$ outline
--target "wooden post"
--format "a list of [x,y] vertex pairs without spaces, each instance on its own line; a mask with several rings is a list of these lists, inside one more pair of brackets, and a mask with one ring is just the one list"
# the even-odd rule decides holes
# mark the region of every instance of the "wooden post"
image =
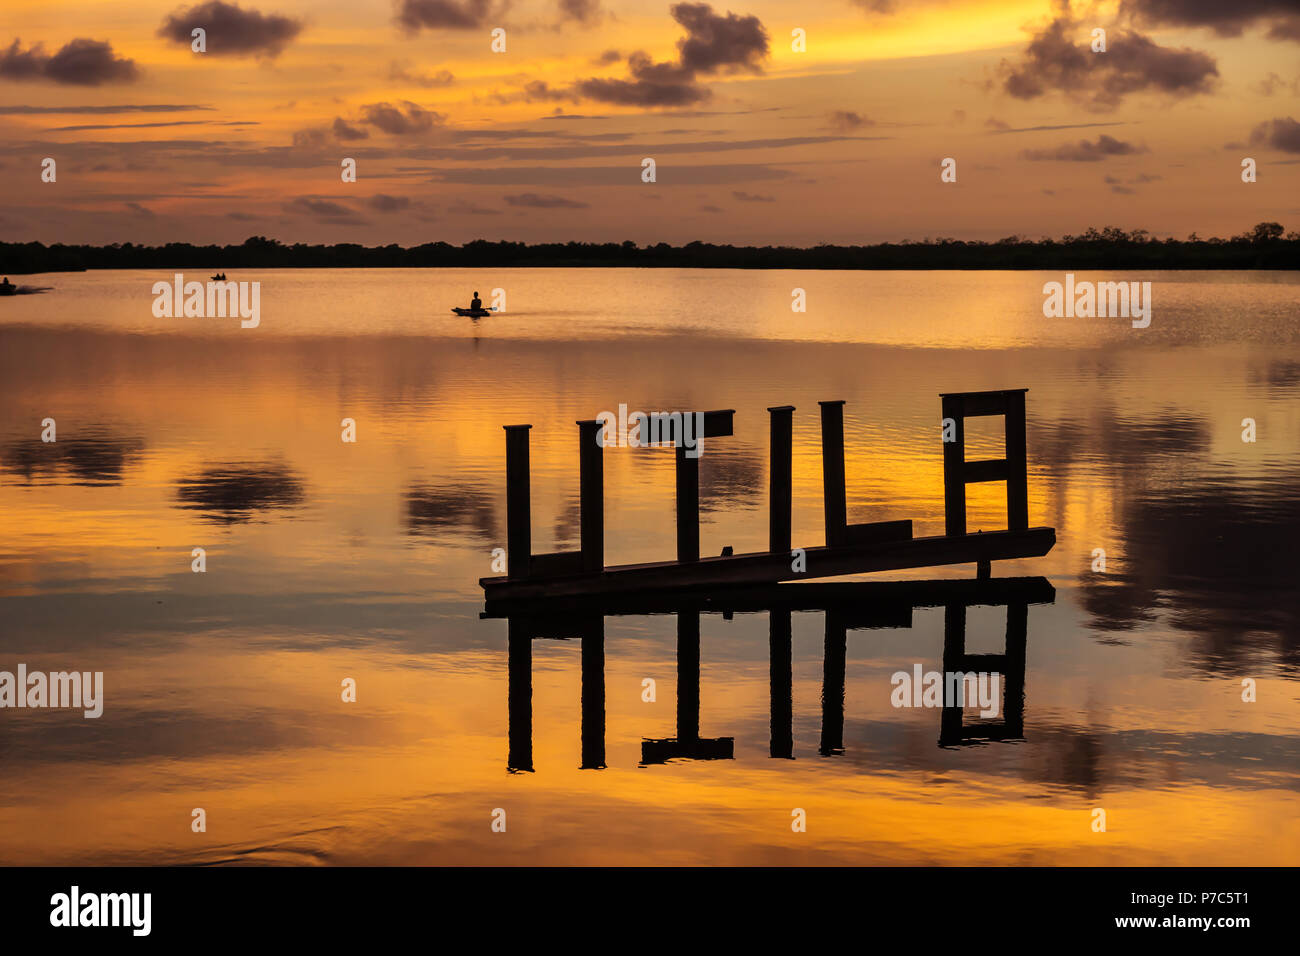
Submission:
[[1023,530],[1028,528],[1025,392],[1020,390],[1005,393],[1005,448],[1008,530]]
[[847,527],[843,418],[844,400],[819,402],[821,413],[823,476],[824,482],[824,503],[826,543],[828,547],[843,544]]
[[768,408],[770,419],[769,551],[789,553],[791,547],[792,519],[792,414],[795,407],[787,405]]
[[1003,717],[1009,735],[1016,738],[1023,738],[1024,722],[1026,649],[1027,637],[1027,617],[1028,605],[1024,601],[1007,604],[1007,626],[1005,651]]
[[943,472],[945,503],[945,535],[950,536],[961,536],[966,534],[966,512],[964,462],[964,403],[960,397],[955,395],[942,397],[942,415],[941,430],[949,419],[954,423],[954,441],[943,441]]
[[685,446],[678,444],[676,448],[676,511],[677,533],[677,561],[682,562],[694,562],[699,560],[699,457],[687,457]]
[[[965,671],[966,605],[953,601],[945,604],[944,619],[944,641],[942,655],[942,669],[944,676],[944,686],[946,690],[946,674]],[[949,702],[944,699],[940,719],[940,747],[961,745],[963,738],[964,708],[956,705],[948,706]]]
[[578,421],[580,437],[580,543],[583,572],[598,572],[604,569],[603,551],[604,535],[603,510],[603,448],[598,442],[602,422],[596,420]]
[[581,637],[581,704],[582,708],[581,731],[582,769],[605,769],[605,710],[606,696],[605,681],[604,620],[602,615],[597,615],[583,626]]
[[508,770],[533,772],[532,741],[531,630],[527,620],[516,616],[508,619]]
[[770,757],[793,759],[792,702],[792,668],[791,613],[788,608],[774,609],[769,612],[770,685],[771,716],[770,721]]
[[678,676],[677,699],[677,739],[679,743],[696,743],[699,739],[700,681],[700,624],[698,611],[682,611],[677,614],[678,637],[677,644],[677,668]]
[[822,726],[819,753],[824,756],[843,753],[843,735],[845,700],[846,654],[846,625],[840,614],[834,610],[827,610],[825,617],[825,634],[822,695]]
[[508,576],[517,579],[529,577],[531,562],[530,468],[529,455],[529,436],[530,424],[505,426],[507,440],[506,459],[507,483],[507,544]]

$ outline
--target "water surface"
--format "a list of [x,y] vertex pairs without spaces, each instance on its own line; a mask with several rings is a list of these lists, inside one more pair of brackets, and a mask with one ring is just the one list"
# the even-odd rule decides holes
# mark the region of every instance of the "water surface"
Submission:
[[[1043,319],[1043,273],[558,270],[252,270],[229,278],[262,282],[262,321],[153,318],[151,285],[172,273],[110,272],[36,277],[55,291],[0,303],[0,670],[103,670],[108,698],[98,721],[61,711],[0,710],[0,863],[866,863],[1295,864],[1300,857],[1300,607],[1296,531],[1300,526],[1300,280],[1292,273],[1164,273],[1078,277],[1153,281],[1154,320],[1144,331],[1121,319]],[[1027,386],[1030,523],[1055,526],[1059,544],[1044,558],[995,565],[995,575],[1045,575],[1056,598],[1027,609],[1021,739],[942,743],[941,711],[891,707],[892,673],[943,666],[945,609],[909,607],[907,621],[846,632],[841,739],[827,742],[825,610],[791,614],[789,756],[775,756],[768,612],[700,617],[698,734],[734,738],[733,758],[642,764],[642,741],[679,735],[678,617],[625,615],[605,620],[603,769],[584,768],[581,642],[531,641],[531,772],[509,772],[507,622],[482,619],[481,578],[505,540],[503,424],[530,423],[534,550],[578,547],[577,421],[611,409],[735,408],[735,435],[708,443],[701,464],[702,552],[761,550],[767,542],[767,406],[794,404],[794,543],[823,543],[817,400],[845,399],[849,521],[913,518],[917,535],[943,532],[939,392]],[[605,452],[607,563],[671,558],[675,542],[671,451],[620,449]],[[968,653],[1003,651],[1008,609],[977,605],[964,615]],[[1001,485],[971,486],[969,527],[1004,526]],[[508,312],[473,323],[448,309],[505,288]],[[991,421],[971,423],[969,458],[999,457],[1001,440]],[[878,577],[970,577],[970,566]],[[807,810],[807,833],[791,833],[791,809]],[[206,549],[207,573],[191,573],[192,548]],[[207,810],[207,833],[191,832],[192,808]],[[490,831],[493,809],[507,810],[507,833]],[[57,420],[57,443],[40,441],[44,418]],[[806,290],[808,312],[790,312],[794,288]],[[357,702],[340,700],[341,680],[356,679]],[[340,441],[342,419],[356,421],[357,443]],[[1093,809],[1107,810],[1107,833],[1092,832]],[[1258,700],[1242,702],[1242,679],[1257,681]],[[1243,418],[1255,419],[1258,440],[1242,442]],[[1092,571],[1096,548],[1106,549],[1106,573]]]

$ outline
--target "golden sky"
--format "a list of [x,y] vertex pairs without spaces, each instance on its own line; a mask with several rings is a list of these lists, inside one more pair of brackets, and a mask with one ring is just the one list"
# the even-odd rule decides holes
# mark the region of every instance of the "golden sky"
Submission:
[[[1299,229],[1300,15],[1293,0],[1209,4],[1195,0],[1128,0],[1073,6],[1041,0],[831,0],[815,5],[779,0],[685,3],[638,0],[392,0],[364,3],[252,0],[252,4],[7,0],[0,18],[0,240],[58,242],[238,242],[255,233],[291,242],[417,243],[467,240],[788,243],[855,243],[942,236],[993,239],[1013,234],[1058,236],[1108,224],[1175,236],[1236,234],[1265,219]],[[1257,160],[1258,182],[1242,183],[1244,157]],[[957,182],[940,182],[940,163],[955,158]],[[205,53],[190,49],[193,27],[207,30]],[[357,182],[340,178],[344,158],[356,160]],[[40,179],[46,157],[56,160],[57,182]],[[656,182],[641,181],[645,158],[656,160]],[[1106,30],[1106,51],[1091,49],[1096,28]],[[505,30],[505,51],[491,50],[496,28]]]

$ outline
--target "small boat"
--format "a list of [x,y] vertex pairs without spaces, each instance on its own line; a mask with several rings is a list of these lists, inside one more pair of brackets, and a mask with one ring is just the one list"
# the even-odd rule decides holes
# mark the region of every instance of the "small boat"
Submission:
[[226,273],[219,273],[210,277],[210,281],[226,281]]
[[494,314],[495,309],[474,309],[458,307],[453,307],[452,312],[458,315],[471,317],[475,318],[482,317]]
[[44,293],[42,292],[51,291],[54,287],[42,287],[8,284],[10,285],[0,285],[0,296],[26,295]]

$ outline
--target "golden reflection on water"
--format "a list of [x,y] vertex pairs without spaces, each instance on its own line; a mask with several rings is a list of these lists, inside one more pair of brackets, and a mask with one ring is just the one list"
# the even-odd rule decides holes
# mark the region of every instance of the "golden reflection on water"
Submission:
[[[1298,850],[1296,518],[1300,518],[1300,347],[1269,324],[1162,348],[1102,337],[1092,345],[962,348],[833,341],[841,320],[783,343],[770,313],[758,333],[682,331],[676,319],[625,337],[550,333],[566,323],[543,317],[530,337],[377,331],[359,335],[125,330],[108,322],[0,325],[0,668],[103,670],[108,701],[98,722],[55,711],[1,711],[0,863],[147,862],[402,863],[870,863],[1295,864]],[[701,467],[703,553],[766,545],[767,405],[795,404],[794,544],[821,544],[821,471],[816,401],[845,398],[850,522],[912,517],[918,536],[943,529],[938,392],[1028,386],[1031,523],[1056,526],[1059,545],[1046,558],[996,565],[995,574],[1046,575],[1057,600],[1029,608],[1024,741],[940,749],[938,711],[892,709],[890,673],[942,663],[943,610],[916,609],[911,629],[849,632],[843,755],[819,756],[824,614],[796,612],[792,648],[794,761],[769,757],[768,615],[702,618],[700,734],[735,736],[735,759],[639,766],[641,739],[674,735],[677,663],[673,617],[625,617],[606,621],[606,770],[581,770],[579,642],[533,641],[532,773],[507,773],[506,622],[477,618],[492,548],[504,545],[504,424],[532,422],[533,548],[546,552],[578,543],[576,420],[606,409],[736,408],[736,435],[707,444]],[[607,562],[668,558],[673,544],[672,453],[624,449],[605,453]],[[970,528],[1002,526],[1001,486],[971,488]],[[969,649],[997,647],[1006,611],[970,613]],[[955,303],[936,293],[920,324],[941,333]],[[1001,440],[980,432],[967,455],[996,458]],[[1258,702],[1240,702],[1242,677],[1259,680]],[[790,832],[791,808],[808,810],[808,833]],[[357,444],[340,442],[341,419],[357,420]],[[190,832],[191,808],[207,810],[207,833]],[[1090,831],[1092,808],[1107,809],[1108,833]],[[207,573],[191,573],[191,548],[206,548]],[[57,419],[58,442],[39,441],[43,418]],[[495,807],[508,810],[505,836],[488,828]],[[1240,441],[1244,416],[1257,419],[1259,441]],[[340,701],[342,678],[357,679],[357,703]],[[970,567],[911,574],[915,577],[968,577]],[[1090,571],[1096,547],[1107,549],[1107,574]],[[643,678],[657,680],[657,702],[641,701]],[[1259,313],[1272,315],[1278,288],[1267,286]],[[999,275],[988,300],[1015,299]],[[653,302],[675,295],[649,278]]]

